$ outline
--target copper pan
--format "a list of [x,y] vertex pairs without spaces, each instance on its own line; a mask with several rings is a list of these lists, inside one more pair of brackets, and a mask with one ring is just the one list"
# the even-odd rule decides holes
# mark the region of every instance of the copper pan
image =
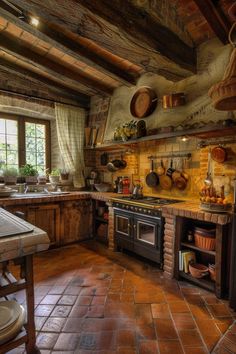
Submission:
[[169,108],[173,108],[184,105],[185,103],[185,95],[182,91],[181,93],[173,93],[168,95],[164,95],[162,98],[162,107],[165,109]]

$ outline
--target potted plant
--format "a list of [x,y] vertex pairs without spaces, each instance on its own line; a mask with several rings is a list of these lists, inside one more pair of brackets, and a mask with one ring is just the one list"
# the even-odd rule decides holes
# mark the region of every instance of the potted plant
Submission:
[[53,169],[49,175],[49,179],[50,183],[54,184],[58,184],[60,179],[60,173],[59,169]]
[[60,172],[60,178],[62,181],[66,181],[69,180],[69,171],[65,169],[61,169]]
[[20,168],[20,172],[21,176],[25,178],[25,182],[28,184],[37,184],[37,180],[38,172],[36,168],[35,168],[30,164],[26,164]]
[[17,181],[18,171],[17,169],[13,167],[8,167],[10,168],[4,168],[3,171],[3,175],[5,184],[9,185],[14,184],[16,184]]

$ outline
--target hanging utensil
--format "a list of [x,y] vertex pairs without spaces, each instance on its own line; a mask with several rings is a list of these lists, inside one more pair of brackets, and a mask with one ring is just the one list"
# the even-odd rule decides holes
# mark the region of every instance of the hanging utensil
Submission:
[[187,185],[187,181],[186,180],[183,176],[182,174],[183,168],[183,159],[181,159],[180,176],[174,180],[174,185],[177,189],[182,190],[184,190],[185,189]]
[[158,176],[160,176],[164,174],[165,173],[165,169],[163,164],[163,160],[161,158],[160,166],[157,167],[157,172]]
[[187,182],[189,180],[189,176],[187,172],[185,171],[186,165],[186,158],[184,158],[183,168],[182,175],[185,179]]
[[209,186],[212,184],[211,169],[211,152],[209,148],[208,157],[208,162],[207,171],[207,175],[204,181],[205,184]]
[[154,187],[158,185],[159,183],[159,178],[157,174],[153,171],[154,169],[154,162],[153,157],[150,157],[151,163],[150,173],[146,176],[146,184],[150,187]]
[[179,158],[176,162],[175,167],[175,169],[171,176],[173,181],[174,181],[178,178],[181,177],[181,172],[179,170],[179,164],[180,160]]
[[161,188],[165,190],[170,190],[172,186],[172,181],[171,177],[167,176],[169,175],[163,174],[164,175],[160,176],[159,180]]
[[102,166],[106,166],[108,162],[108,155],[105,151],[100,157],[100,162]]

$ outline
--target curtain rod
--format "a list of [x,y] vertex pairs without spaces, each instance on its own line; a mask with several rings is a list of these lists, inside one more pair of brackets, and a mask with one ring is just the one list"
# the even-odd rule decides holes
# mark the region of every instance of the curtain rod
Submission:
[[85,108],[83,109],[88,110],[88,108],[86,108],[73,104],[71,104],[63,102],[58,102],[51,99],[41,98],[40,98],[36,96],[29,96],[25,94],[23,94],[8,90],[0,89],[0,92],[7,93],[14,95],[25,97],[32,99],[35,99],[43,101],[47,101],[49,102],[62,104],[75,107],[78,108]]

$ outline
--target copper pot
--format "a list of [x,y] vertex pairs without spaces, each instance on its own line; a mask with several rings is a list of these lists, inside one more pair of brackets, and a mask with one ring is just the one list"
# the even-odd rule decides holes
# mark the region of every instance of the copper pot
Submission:
[[177,107],[185,104],[185,95],[182,91],[181,93],[175,93],[167,95],[164,95],[162,98],[162,106],[164,109]]

